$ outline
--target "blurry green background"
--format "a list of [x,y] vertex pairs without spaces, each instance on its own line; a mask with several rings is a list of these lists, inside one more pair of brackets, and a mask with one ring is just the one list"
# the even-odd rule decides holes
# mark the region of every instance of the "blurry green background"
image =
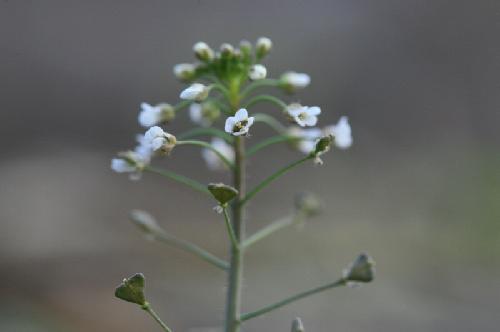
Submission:
[[[176,102],[181,86],[170,73],[174,63],[192,61],[191,45],[202,39],[217,48],[220,43],[269,36],[276,46],[265,64],[271,77],[290,69],[311,74],[312,85],[292,99],[322,107],[321,125],[332,124],[341,115],[349,115],[355,140],[352,150],[330,152],[323,167],[306,165],[283,178],[256,198],[247,219],[251,231],[289,212],[295,191],[311,190],[321,195],[325,211],[301,230],[289,229],[255,247],[247,256],[244,287],[244,309],[251,310],[295,292],[332,280],[362,250],[376,257],[378,274],[375,283],[356,289],[337,289],[302,301],[247,323],[244,331],[288,331],[292,318],[301,315],[308,331],[498,331],[500,298],[500,74],[500,3],[496,1],[350,1],[6,1],[0,1],[0,226],[0,331],[158,331],[157,327],[140,309],[112,297],[114,288],[122,278],[140,270],[147,275],[147,293],[160,315],[177,331],[216,331],[223,320],[225,281],[222,273],[186,253],[146,241],[127,219],[128,211],[136,207],[152,212],[167,230],[198,243],[221,256],[226,256],[227,242],[221,218],[212,211],[213,202],[177,184],[149,174],[136,184],[108,169],[113,153],[132,146],[134,134],[142,131],[136,121],[140,102]],[[198,149],[185,147],[160,164],[204,182],[227,180],[224,175],[206,172]],[[283,146],[275,146],[250,162],[249,183],[254,184],[288,160],[294,160],[299,155]],[[176,134],[192,126],[184,115],[168,128]],[[254,127],[251,145],[271,133],[265,128]]]

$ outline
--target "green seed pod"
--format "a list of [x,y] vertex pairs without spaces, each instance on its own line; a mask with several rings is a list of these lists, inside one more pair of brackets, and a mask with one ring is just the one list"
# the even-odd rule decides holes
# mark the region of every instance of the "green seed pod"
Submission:
[[143,292],[145,284],[145,279],[143,273],[138,273],[128,278],[125,278],[121,284],[116,288],[115,293],[116,297],[125,301],[137,304],[142,306],[146,304],[145,296]]
[[365,283],[370,282],[374,279],[375,271],[375,263],[373,259],[369,255],[362,253],[354,260],[348,268],[343,271],[343,277],[346,281],[359,282]]
[[208,189],[216,200],[220,203],[221,206],[223,206],[233,199],[238,195],[238,191],[234,188],[230,186],[226,185],[222,183],[212,183],[208,185]]

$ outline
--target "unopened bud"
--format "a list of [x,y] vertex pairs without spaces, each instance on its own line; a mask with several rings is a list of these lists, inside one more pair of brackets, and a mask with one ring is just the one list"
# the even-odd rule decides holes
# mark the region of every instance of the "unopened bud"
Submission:
[[318,198],[315,194],[308,192],[304,192],[296,195],[295,200],[295,206],[297,210],[303,213],[308,217],[316,215],[320,212],[321,208],[320,202]]
[[181,63],[183,64],[178,64],[174,66],[173,70],[174,74],[179,80],[184,81],[188,81],[192,80],[195,76],[196,70],[196,66],[192,64],[186,63]]
[[269,53],[272,47],[272,42],[269,38],[265,37],[262,37],[257,40],[256,45],[256,55],[258,59],[260,59]]
[[214,57],[214,51],[204,42],[197,42],[193,47],[193,51],[194,51],[197,58],[202,61],[209,61],[213,59]]
[[144,293],[145,279],[143,273],[138,273],[128,278],[125,278],[121,284],[116,288],[115,292],[115,296],[125,301],[137,304],[142,306],[146,304]]
[[249,41],[245,40],[243,40],[240,42],[240,46],[239,46],[242,53],[245,57],[249,57],[251,53],[252,49],[252,45]]
[[160,107],[161,113],[160,111],[161,122],[165,122],[166,123],[172,121],[174,118],[175,120],[175,115],[176,115],[174,107],[172,105],[165,103],[157,105]]
[[227,43],[223,43],[220,47],[221,56],[226,58],[231,56],[234,55],[235,51],[234,47],[231,44]]
[[343,279],[347,281],[365,283],[370,282],[374,279],[375,269],[375,263],[373,259],[369,255],[362,253],[351,263],[349,267],[343,270]]
[[142,210],[132,210],[130,213],[130,217],[133,223],[141,229],[145,233],[148,235],[152,235],[154,236],[160,234],[164,232],[162,228],[158,224],[152,215]]
[[292,323],[291,332],[304,332],[305,330],[302,321],[299,317],[298,317],[294,319]]
[[266,78],[267,72],[267,68],[260,64],[257,64],[250,67],[248,75],[251,80],[260,80]]
[[180,95],[180,98],[186,100],[190,100],[198,102],[205,100],[208,96],[210,92],[210,87],[200,83],[194,83],[182,91]]
[[220,203],[221,206],[225,206],[228,202],[235,198],[238,194],[238,190],[230,186],[226,185],[222,183],[211,183],[208,185],[208,189],[216,200]]

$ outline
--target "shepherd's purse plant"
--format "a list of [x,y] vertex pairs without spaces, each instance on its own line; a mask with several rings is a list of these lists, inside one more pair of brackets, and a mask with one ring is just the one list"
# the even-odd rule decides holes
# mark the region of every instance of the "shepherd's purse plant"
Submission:
[[[173,236],[162,228],[151,215],[144,211],[132,210],[131,219],[150,238],[188,251],[227,274],[227,292],[224,323],[224,332],[239,332],[246,321],[265,314],[305,297],[340,286],[355,285],[372,281],[374,277],[374,263],[370,256],[361,253],[340,275],[338,279],[298,293],[249,312],[241,311],[244,253],[261,240],[286,227],[299,224],[319,211],[319,201],[312,193],[302,193],[296,197],[294,213],[290,216],[271,223],[251,235],[245,234],[246,206],[253,198],[274,181],[300,165],[310,162],[317,165],[323,165],[322,156],[331,149],[348,149],[352,144],[351,128],[347,116],[341,116],[337,123],[320,128],[316,126],[322,110],[317,106],[305,106],[296,102],[288,103],[273,95],[257,93],[265,88],[280,89],[290,95],[310,85],[309,74],[287,71],[277,79],[267,78],[267,69],[261,62],[272,49],[271,39],[262,37],[253,45],[247,41],[241,41],[238,49],[227,43],[222,44],[217,52],[203,42],[196,43],[193,48],[198,63],[185,63],[174,66],[173,72],[178,79],[189,84],[180,94],[181,101],[174,105],[163,103],[152,105],[142,102],[138,120],[140,125],[146,128],[145,134],[136,135],[137,145],[134,149],[120,153],[111,161],[111,168],[117,173],[128,173],[132,180],[139,180],[144,173],[154,173],[187,186],[215,201],[215,212],[219,213],[226,227],[230,249],[228,260],[216,256],[195,244]],[[216,183],[203,184],[184,175],[152,166],[153,159],[168,156],[174,150],[187,145],[198,146],[208,168],[213,171],[230,172],[232,176],[232,184]],[[303,156],[272,173],[253,188],[246,188],[247,160],[267,147],[284,142]],[[150,315],[164,331],[172,331],[151,307],[144,294],[145,278],[140,272],[126,279],[116,288],[115,295],[120,299],[137,304]],[[173,135],[170,126],[173,120],[186,111],[196,127],[179,135]],[[251,134],[257,125],[268,125],[277,134],[261,140]],[[273,113],[255,113],[251,110],[259,103],[267,103],[274,108]],[[302,322],[298,317],[292,324],[292,332],[305,331]],[[201,137],[209,138],[209,141],[197,140]]]

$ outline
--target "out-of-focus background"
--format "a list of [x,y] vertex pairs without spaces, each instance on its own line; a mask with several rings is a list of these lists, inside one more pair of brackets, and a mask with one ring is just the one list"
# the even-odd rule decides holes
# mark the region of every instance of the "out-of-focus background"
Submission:
[[[283,178],[256,198],[249,213],[248,228],[254,230],[290,212],[294,193],[305,189],[319,193],[324,204],[324,214],[310,221],[305,228],[286,230],[248,252],[244,289],[244,310],[252,310],[297,291],[332,280],[362,250],[377,258],[377,281],[360,289],[337,289],[299,302],[245,324],[245,331],[288,331],[291,320],[300,315],[309,331],[498,331],[500,296],[500,44],[500,3],[496,1],[347,1],[10,1],[0,2],[0,150],[0,330],[22,332],[65,331],[155,331],[159,328],[139,309],[113,297],[114,288],[122,278],[140,271],[147,275],[147,294],[157,310],[175,331],[201,331],[220,328],[223,316],[225,281],[223,274],[186,253],[146,241],[126,217],[132,208],[148,209],[170,232],[197,242],[220,256],[226,256],[227,242],[221,218],[211,210],[214,202],[177,184],[149,174],[137,183],[109,170],[110,157],[134,144],[134,134],[142,131],[136,121],[140,102],[176,102],[182,85],[172,75],[173,64],[193,61],[191,46],[201,39],[213,46],[268,35],[276,46],[265,63],[271,77],[290,69],[311,74],[312,86],[290,99],[322,107],[321,125],[331,124],[344,114],[350,117],[355,143],[352,149],[327,154],[324,167],[305,166]],[[160,165],[206,182],[228,179],[223,174],[205,172],[198,148],[179,149]],[[253,184],[298,154],[282,146],[274,146],[250,162],[249,183]],[[168,127],[177,134],[192,126],[185,115]],[[270,133],[266,128],[254,126],[251,145]],[[262,105],[260,111],[273,112]]]

